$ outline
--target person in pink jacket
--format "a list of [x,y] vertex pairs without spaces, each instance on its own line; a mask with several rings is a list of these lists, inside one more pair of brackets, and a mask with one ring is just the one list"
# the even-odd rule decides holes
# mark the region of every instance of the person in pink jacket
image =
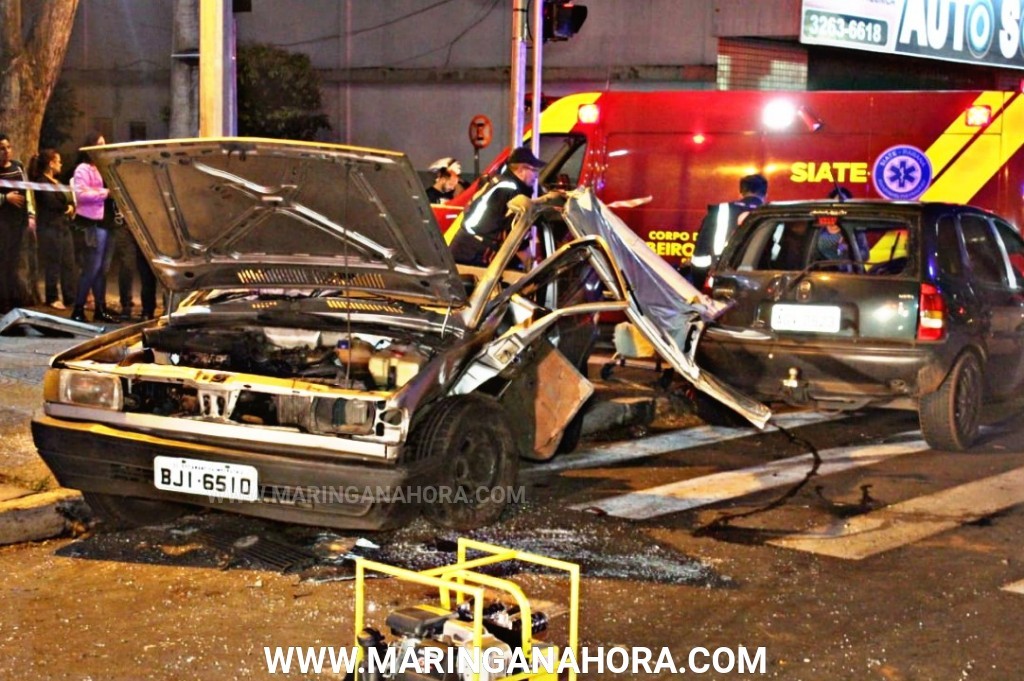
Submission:
[[[77,205],[75,223],[81,240],[76,245],[81,272],[71,319],[78,321],[86,321],[84,309],[90,290],[93,294],[95,307],[93,322],[118,322],[117,318],[106,311],[106,274],[105,265],[110,261],[107,252],[112,245],[105,223],[105,204],[109,193],[98,170],[89,157],[88,153],[80,147],[72,181]],[[106,144],[103,134],[94,131],[87,135],[82,147]]]

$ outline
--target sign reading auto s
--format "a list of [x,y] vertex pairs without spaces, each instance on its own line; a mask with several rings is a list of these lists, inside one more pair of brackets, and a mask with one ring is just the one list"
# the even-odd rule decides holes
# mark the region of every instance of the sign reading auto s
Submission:
[[801,42],[908,55],[968,63],[987,64],[1002,67],[1024,69],[1024,0],[803,0],[801,19]]

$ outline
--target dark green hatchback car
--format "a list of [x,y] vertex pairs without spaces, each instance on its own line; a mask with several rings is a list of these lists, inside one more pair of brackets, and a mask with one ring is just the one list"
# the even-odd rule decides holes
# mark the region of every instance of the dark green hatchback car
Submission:
[[709,329],[698,348],[698,364],[759,398],[822,409],[856,409],[870,405],[918,410],[924,439],[936,449],[962,450],[970,447],[977,435],[983,401],[1011,396],[1024,386],[1024,240],[1011,224],[997,215],[968,206],[933,203],[854,201],[842,203],[810,202],[772,204],[754,211],[731,240],[707,286],[714,298],[732,302],[719,327]]

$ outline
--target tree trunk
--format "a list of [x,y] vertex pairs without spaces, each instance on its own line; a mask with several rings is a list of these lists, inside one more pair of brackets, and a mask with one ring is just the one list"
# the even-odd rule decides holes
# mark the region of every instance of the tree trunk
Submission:
[[30,13],[23,13],[21,0],[0,0],[0,131],[8,133],[14,150],[14,156],[26,162],[37,151],[42,122],[46,107],[60,72],[66,52],[79,0],[50,0],[40,3],[29,3]]

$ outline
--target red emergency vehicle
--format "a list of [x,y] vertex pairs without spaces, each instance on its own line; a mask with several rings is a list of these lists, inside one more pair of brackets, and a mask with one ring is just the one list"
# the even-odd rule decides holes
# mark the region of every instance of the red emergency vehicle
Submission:
[[[769,180],[768,201],[824,199],[838,186],[849,189],[854,198],[915,199],[973,204],[997,212],[1017,225],[1022,225],[1024,181],[1024,94],[1011,91],[858,92],[698,91],[644,92],[611,91],[574,94],[555,101],[541,115],[540,157],[549,162],[540,178],[545,185],[591,186],[654,251],[676,264],[692,257],[696,233],[708,206],[737,198],[739,178],[759,171]],[[461,221],[454,219],[476,190],[475,185],[447,205],[435,209],[449,242]],[[506,150],[487,172],[501,171]]]

